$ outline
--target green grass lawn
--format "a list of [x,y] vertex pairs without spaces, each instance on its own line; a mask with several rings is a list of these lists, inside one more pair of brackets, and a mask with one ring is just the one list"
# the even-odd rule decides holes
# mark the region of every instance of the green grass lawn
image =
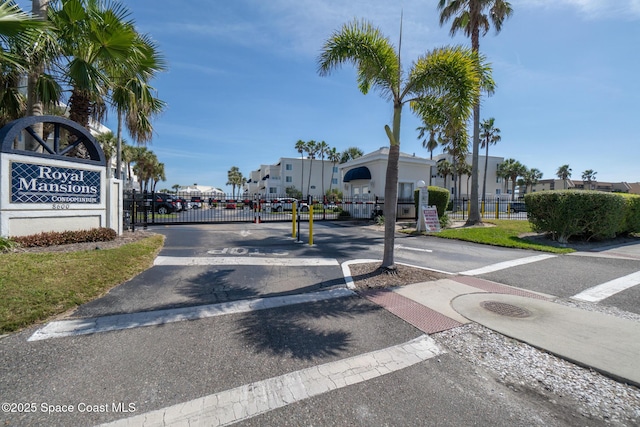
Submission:
[[574,249],[568,248],[561,248],[541,243],[534,242],[518,237],[523,234],[532,232],[529,221],[517,220],[483,220],[485,224],[495,226],[453,228],[445,229],[437,233],[428,233],[441,238],[454,239],[489,245],[505,247],[535,250],[556,253],[565,253],[574,252]]
[[0,253],[0,329],[0,333],[12,332],[41,321],[99,297],[113,287],[128,280],[151,266],[164,241],[164,236],[158,235],[112,249],[73,252],[65,253]]

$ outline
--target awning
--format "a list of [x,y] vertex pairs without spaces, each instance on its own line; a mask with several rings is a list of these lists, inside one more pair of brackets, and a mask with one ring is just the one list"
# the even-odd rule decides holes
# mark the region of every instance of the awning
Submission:
[[368,168],[364,166],[358,167],[350,170],[346,173],[344,177],[343,182],[349,182],[353,180],[364,180],[371,179],[371,174]]

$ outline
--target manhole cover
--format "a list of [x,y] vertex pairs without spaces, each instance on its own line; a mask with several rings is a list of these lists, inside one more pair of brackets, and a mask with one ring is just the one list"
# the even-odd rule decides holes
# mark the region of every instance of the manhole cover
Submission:
[[525,318],[531,316],[531,313],[527,310],[523,308],[513,305],[505,303],[494,301],[483,301],[480,305],[487,310],[495,313],[500,315],[517,318]]

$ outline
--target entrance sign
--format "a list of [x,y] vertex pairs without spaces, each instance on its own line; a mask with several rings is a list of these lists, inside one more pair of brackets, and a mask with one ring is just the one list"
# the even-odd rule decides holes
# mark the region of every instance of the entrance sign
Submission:
[[421,214],[423,217],[426,227],[426,231],[431,232],[437,232],[441,231],[440,224],[438,216],[437,209],[435,206],[422,206],[421,210]]
[[[31,235],[42,232],[84,230],[101,227],[113,228],[120,235],[123,230],[122,181],[113,178],[107,179],[107,160],[102,149],[89,130],[63,117],[53,116],[35,116],[19,119],[9,123],[0,129],[0,236],[7,237]],[[40,123],[47,132],[39,133],[34,130]]]
[[101,175],[99,171],[39,164],[22,163],[13,161],[11,165],[11,203],[55,203],[78,204],[82,203],[99,204],[101,200]]

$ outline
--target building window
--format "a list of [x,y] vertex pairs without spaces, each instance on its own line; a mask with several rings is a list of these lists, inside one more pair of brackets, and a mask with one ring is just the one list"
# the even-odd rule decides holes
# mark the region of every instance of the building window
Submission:
[[338,183],[338,179],[337,178],[333,178],[332,180],[332,184],[335,185],[339,184]]
[[288,170],[289,171],[293,169],[292,164],[286,164],[285,166],[285,170]]
[[278,193],[278,189],[275,187],[269,187],[269,193],[275,194]]
[[398,198],[401,199],[408,199],[413,198],[413,183],[399,183],[398,192]]
[[337,166],[333,166],[333,173],[338,173],[338,168]]
[[292,178],[291,176],[287,176],[286,175],[285,180],[287,183],[291,183],[292,182]]

